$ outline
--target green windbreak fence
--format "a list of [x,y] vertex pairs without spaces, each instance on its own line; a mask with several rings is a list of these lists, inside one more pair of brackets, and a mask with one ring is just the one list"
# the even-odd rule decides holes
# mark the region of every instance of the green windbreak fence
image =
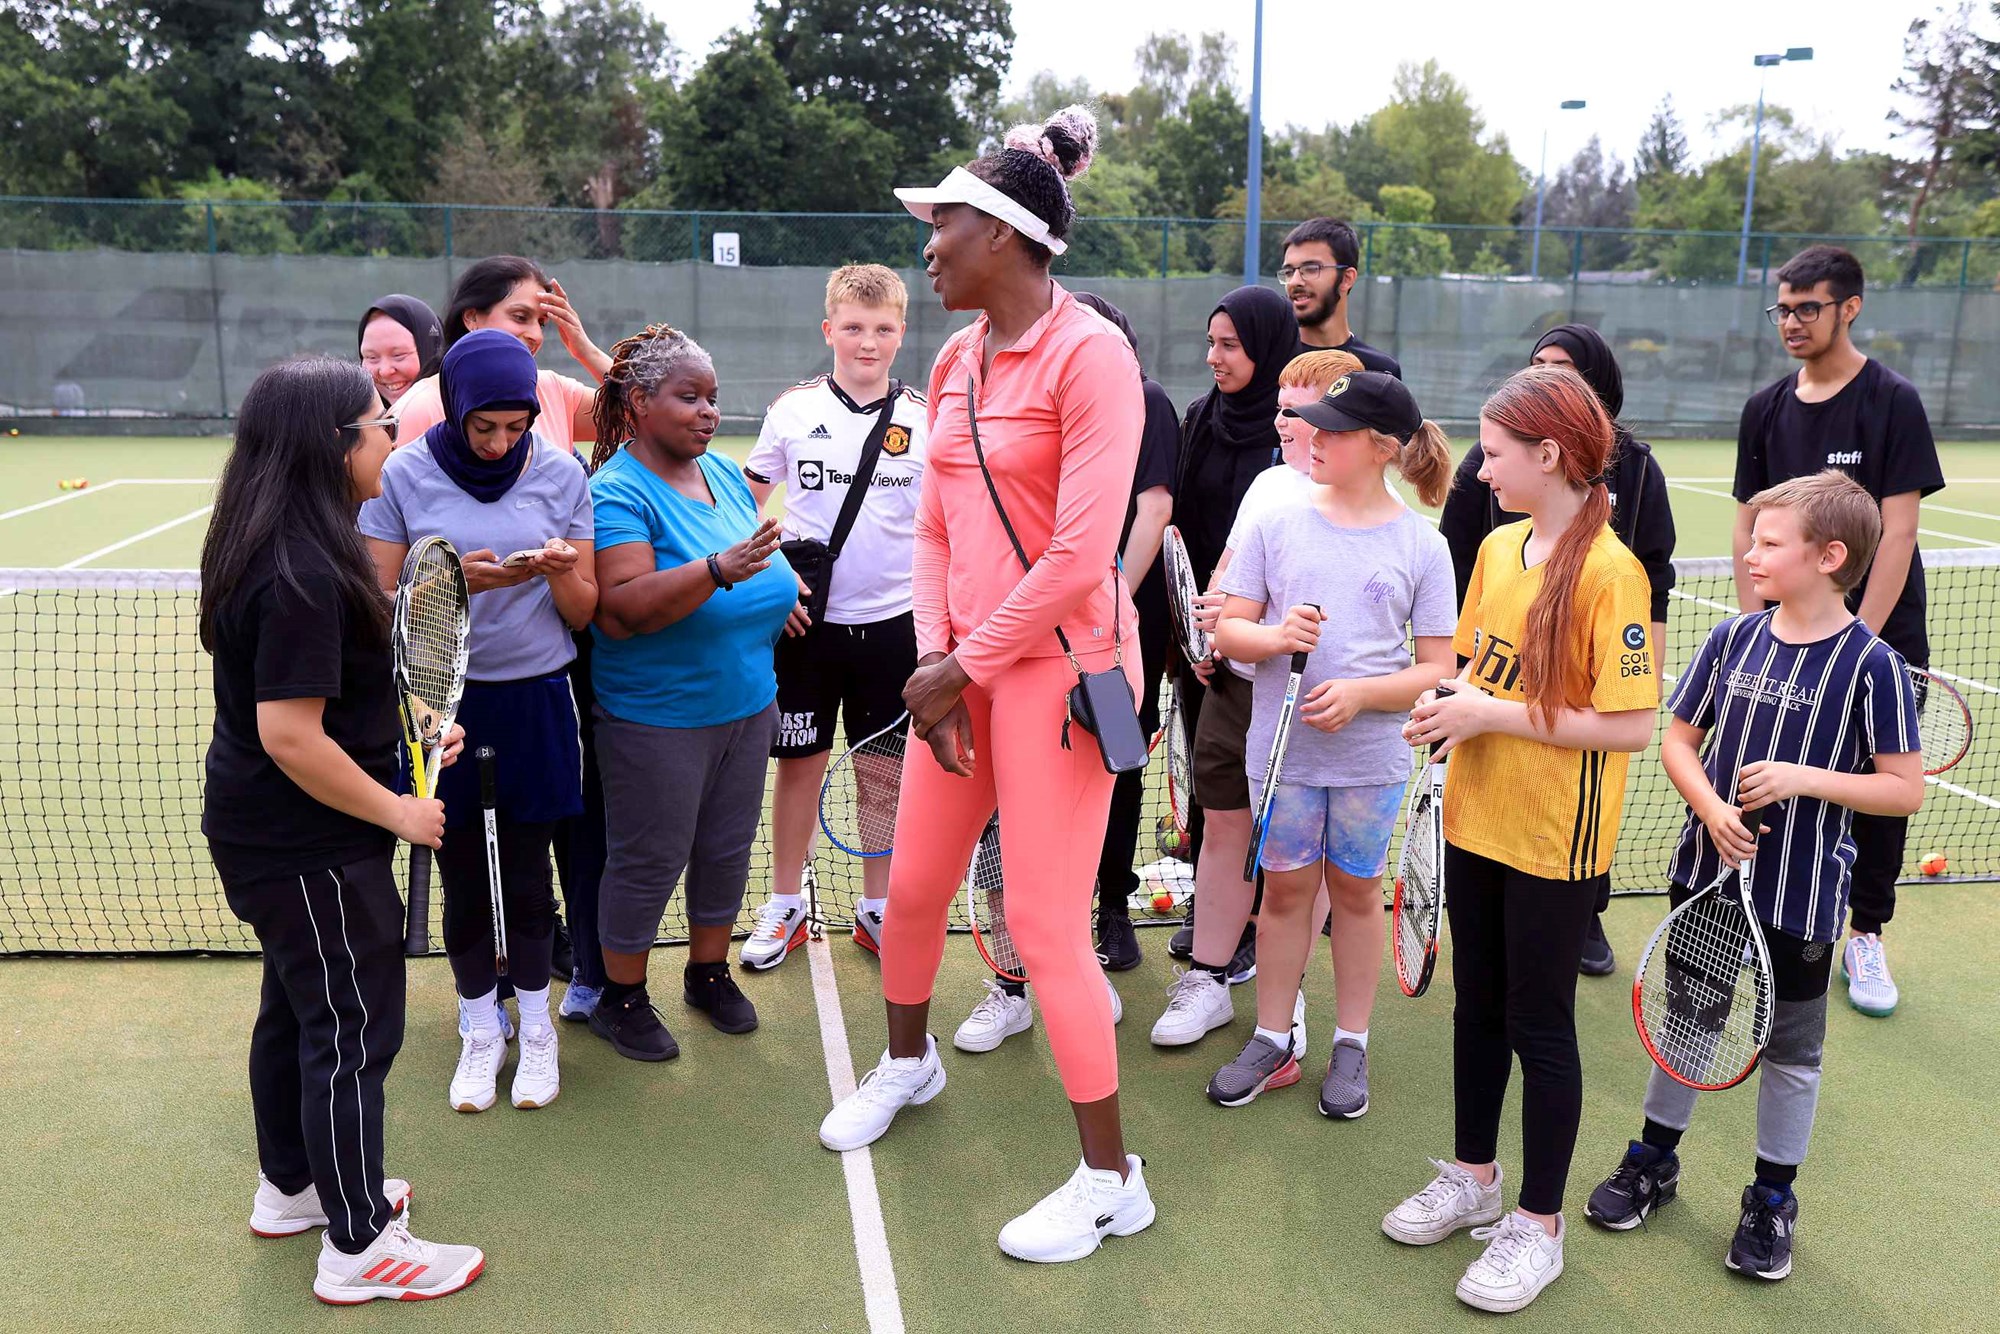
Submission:
[[[455,274],[480,254],[529,253],[559,276],[599,345],[660,320],[690,329],[716,356],[726,416],[751,421],[783,386],[829,365],[818,329],[826,268],[866,260],[899,268],[912,290],[909,336],[896,370],[920,383],[941,340],[963,320],[938,309],[920,272],[924,229],[908,216],[679,213],[423,206],[0,199],[0,288],[19,317],[0,326],[0,416],[100,418],[102,429],[144,429],[147,418],[221,424],[261,368],[302,351],[353,355],[358,316],[374,296],[407,291],[442,309]],[[1606,332],[1625,366],[1628,420],[1661,432],[1731,435],[1745,395],[1790,367],[1762,311],[1773,299],[1768,275],[1814,237],[1752,235],[1746,284],[1736,286],[1737,235],[1545,228],[1537,248],[1532,229],[1363,224],[1361,276],[1352,296],[1352,322],[1363,337],[1400,358],[1427,414],[1445,420],[1470,419],[1494,381],[1522,363],[1537,334],[1558,322],[1587,321]],[[1916,381],[1939,429],[2000,425],[2000,381],[1989,373],[2000,347],[2000,239],[1834,238],[1859,254],[1872,284],[1857,335],[1863,348]],[[1142,361],[1181,404],[1207,387],[1202,338],[1208,312],[1242,274],[1243,225],[1194,219],[1084,219],[1056,271],[1070,287],[1100,292],[1127,312],[1140,336]],[[1285,222],[1260,231],[1263,273],[1277,268]],[[580,374],[551,336],[543,364]]]

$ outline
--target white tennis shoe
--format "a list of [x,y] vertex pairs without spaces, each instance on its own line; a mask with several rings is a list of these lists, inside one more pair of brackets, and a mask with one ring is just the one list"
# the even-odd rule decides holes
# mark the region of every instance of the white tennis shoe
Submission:
[[412,1237],[403,1218],[392,1221],[365,1250],[355,1255],[343,1254],[324,1238],[313,1289],[316,1297],[329,1304],[354,1305],[376,1299],[425,1300],[447,1295],[468,1286],[483,1270],[485,1257],[480,1248],[429,1243]]
[[1563,1270],[1564,1222],[1558,1214],[1556,1235],[1549,1235],[1540,1223],[1511,1210],[1496,1225],[1473,1229],[1472,1237],[1489,1242],[1483,1254],[1470,1265],[1455,1289],[1460,1300],[1479,1309],[1503,1314],[1527,1307]]
[[523,1027],[520,1037],[518,1061],[511,1089],[511,1102],[517,1109],[534,1109],[549,1106],[560,1094],[559,1041],[556,1029],[550,1025],[543,1028]]
[[1175,980],[1168,987],[1169,1003],[1151,1030],[1151,1040],[1155,1045],[1170,1046],[1188,1045],[1198,1041],[1209,1032],[1233,1022],[1235,1015],[1229,987],[1211,973],[1199,968],[1183,969],[1177,967]]
[[934,1037],[927,1035],[925,1054],[919,1058],[891,1058],[886,1051],[878,1065],[863,1078],[856,1090],[834,1106],[823,1120],[819,1133],[820,1142],[828,1149],[841,1152],[863,1147],[882,1137],[903,1107],[926,1103],[943,1090],[948,1079],[938,1057]]
[[[316,1227],[327,1227],[329,1221],[315,1185],[310,1183],[295,1195],[285,1195],[260,1172],[250,1220],[250,1229],[257,1237],[276,1238],[292,1236]],[[400,1216],[405,1212],[411,1195],[409,1182],[395,1178],[384,1178],[383,1191],[393,1214]]]
[[1472,1174],[1451,1161],[1431,1159],[1439,1174],[1422,1190],[1402,1202],[1383,1219],[1382,1229],[1390,1238],[1411,1245],[1427,1245],[1442,1241],[1459,1229],[1497,1223],[1505,1212],[1501,1192],[1502,1175],[1497,1167],[1493,1183],[1482,1186]]
[[1121,1180],[1119,1172],[1094,1170],[1082,1162],[1066,1183],[1002,1229],[997,1242],[1004,1253],[1019,1259],[1040,1263],[1060,1263],[1084,1258],[1096,1250],[1105,1236],[1129,1236],[1150,1226],[1157,1215],[1143,1176],[1143,1159],[1128,1153],[1126,1176]]
[[1017,996],[1006,991],[998,982],[989,979],[982,982],[987,991],[953,1035],[953,1045],[960,1050],[975,1053],[989,1052],[1002,1045],[1007,1038],[1027,1031],[1033,1027],[1032,1005],[1025,995]]

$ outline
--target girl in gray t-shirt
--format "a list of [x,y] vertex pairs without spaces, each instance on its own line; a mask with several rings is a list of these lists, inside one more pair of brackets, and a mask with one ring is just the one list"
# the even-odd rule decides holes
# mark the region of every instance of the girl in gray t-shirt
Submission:
[[[1441,502],[1452,463],[1442,431],[1421,417],[1406,388],[1391,377],[1364,372],[1342,377],[1319,402],[1287,411],[1311,426],[1311,487],[1257,515],[1220,582],[1225,597],[1216,646],[1231,658],[1256,664],[1253,715],[1245,753],[1254,789],[1276,783],[1260,859],[1265,878],[1259,929],[1258,1029],[1245,1051],[1210,1082],[1210,1098],[1229,1106],[1300,1077],[1289,1049],[1292,1001],[1310,952],[1312,903],[1323,882],[1332,906],[1337,1032],[1320,1108],[1329,1115],[1357,1116],[1366,1110],[1366,1045],[1370,1013],[1381,966],[1381,878],[1413,761],[1400,731],[1417,696],[1455,670],[1451,644],[1457,609],[1449,548],[1437,531],[1384,486],[1384,471],[1393,464],[1428,506]],[[1281,773],[1268,772],[1292,655],[1308,653]],[[1285,612],[1264,625],[1267,608]]]

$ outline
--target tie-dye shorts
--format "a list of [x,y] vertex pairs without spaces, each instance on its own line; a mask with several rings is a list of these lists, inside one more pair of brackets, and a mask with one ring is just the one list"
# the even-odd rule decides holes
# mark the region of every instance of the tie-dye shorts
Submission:
[[1347,787],[1319,787],[1279,783],[1273,803],[1259,864],[1264,870],[1278,872],[1299,870],[1324,860],[1350,876],[1361,878],[1379,877],[1385,871],[1389,846],[1398,822],[1406,788],[1403,783]]

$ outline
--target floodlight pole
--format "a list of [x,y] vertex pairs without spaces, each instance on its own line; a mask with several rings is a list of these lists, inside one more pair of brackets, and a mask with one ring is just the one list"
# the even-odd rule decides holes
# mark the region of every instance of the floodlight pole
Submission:
[[[1540,165],[1538,170],[1535,219],[1533,234],[1531,266],[1531,277],[1539,279],[1539,259],[1541,246],[1544,211],[1548,138],[1548,128],[1546,122],[1542,138]],[[1559,110],[1583,109],[1587,104],[1581,98],[1561,101]]]
[[1754,64],[1760,71],[1759,92],[1753,129],[1753,138],[1739,244],[1739,258],[1736,282],[1740,286],[1744,284],[1747,274],[1747,253],[1751,228],[1761,144],[1761,122],[1763,117],[1767,75],[1765,71],[1786,61],[1810,61],[1813,54],[1812,48],[1794,47],[1781,54],[1761,54],[1753,57]]
[[1246,228],[1243,279],[1244,286],[1257,284],[1261,264],[1261,185],[1262,163],[1261,104],[1261,71],[1263,0],[1255,0],[1252,78],[1249,112],[1249,134],[1246,197]]

